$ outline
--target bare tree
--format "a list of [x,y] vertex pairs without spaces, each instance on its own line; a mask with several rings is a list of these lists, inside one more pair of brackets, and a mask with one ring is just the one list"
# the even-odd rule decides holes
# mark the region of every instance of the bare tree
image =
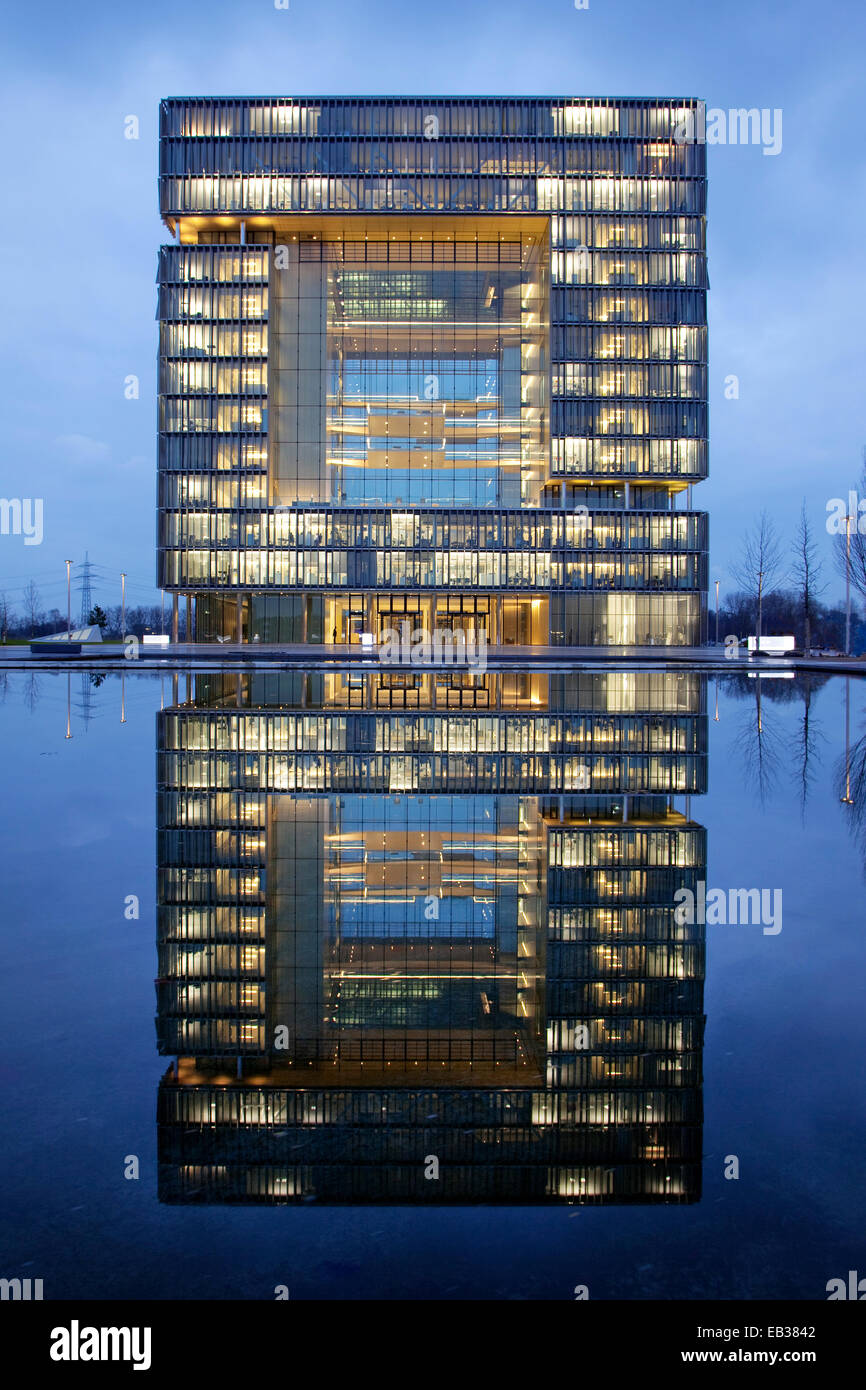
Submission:
[[814,540],[808,518],[805,499],[802,504],[800,519],[795,537],[795,556],[791,571],[791,577],[796,583],[803,621],[804,635],[804,649],[807,653],[811,650],[812,625],[816,615],[818,597],[826,586],[820,582],[821,566],[817,556],[817,546]]
[[769,719],[765,716],[763,683],[759,678],[751,683],[754,693],[754,711],[750,714],[747,710],[741,717],[735,730],[735,745],[740,753],[739,761],[744,779],[752,788],[760,805],[764,805],[777,784],[781,768],[787,760],[787,750],[771,713]]
[[[844,580],[847,576],[850,559],[850,584],[862,599],[866,600],[866,534],[861,533],[859,529],[860,517],[856,514],[852,516],[838,514],[826,523],[833,534],[833,558],[835,567]],[[864,466],[859,479],[857,494],[860,498],[866,497],[866,466]]]
[[849,746],[846,733],[846,744],[843,754],[839,757],[835,771],[835,786],[844,810],[849,830],[866,860],[866,736],[862,736]]
[[781,569],[781,549],[778,534],[768,513],[764,510],[750,532],[744,538],[741,558],[733,571],[737,581],[756,603],[757,614],[756,635],[761,638],[764,597],[773,590]]
[[[799,756],[799,770],[801,817],[805,824],[805,814],[808,797],[816,775],[815,764],[820,762],[820,745],[826,741],[820,726],[812,717],[812,706],[813,694],[819,691],[828,678],[820,674],[804,670],[795,684],[795,690],[803,702],[803,717],[800,732],[794,743],[794,750]],[[796,769],[792,763],[792,775]]]
[[6,644],[8,637],[9,611],[9,605],[5,592],[0,591],[0,642]]
[[40,676],[34,671],[27,672],[24,688],[24,702],[26,707],[31,715],[35,712],[40,696],[41,691],[40,684]]
[[31,578],[24,592],[24,607],[30,626],[30,636],[34,636],[34,629],[40,621],[42,612],[41,607],[42,602],[40,593],[34,581]]

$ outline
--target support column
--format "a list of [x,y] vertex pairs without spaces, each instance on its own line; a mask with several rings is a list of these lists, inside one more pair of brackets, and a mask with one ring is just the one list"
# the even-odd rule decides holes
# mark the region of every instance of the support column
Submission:
[[186,594],[186,606],[185,610],[186,616],[186,642],[189,643],[192,641],[192,630],[191,613],[192,609],[190,596]]
[[172,634],[171,639],[173,644],[177,646],[179,639],[179,599],[176,593],[172,595]]
[[243,597],[241,593],[238,593],[236,601],[236,628],[235,639],[238,644],[243,643]]
[[302,644],[306,645],[308,641],[310,595],[304,594],[302,598],[302,633],[301,638]]

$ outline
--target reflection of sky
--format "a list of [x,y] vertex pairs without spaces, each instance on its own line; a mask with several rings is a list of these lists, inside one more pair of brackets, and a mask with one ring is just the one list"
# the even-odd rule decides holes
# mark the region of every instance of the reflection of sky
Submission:
[[[726,578],[746,517],[770,505],[781,527],[792,530],[803,496],[821,531],[827,497],[844,495],[859,473],[864,342],[850,268],[860,265],[865,204],[860,137],[864,8],[837,0],[756,7],[750,0],[694,8],[647,6],[644,0],[599,0],[580,12],[566,0],[478,0],[472,5],[445,0],[430,9],[390,0],[295,1],[278,12],[270,2],[120,5],[101,0],[80,8],[49,0],[44,5],[12,7],[3,27],[7,59],[3,85],[7,127],[16,130],[14,217],[5,224],[9,332],[2,369],[10,401],[1,493],[45,498],[45,540],[26,549],[21,538],[0,539],[0,585],[19,599],[29,576],[36,575],[47,606],[65,607],[65,558],[89,554],[113,573],[126,569],[131,602],[153,597],[155,476],[156,248],[164,236],[157,214],[157,116],[160,97],[186,93],[355,93],[359,92],[695,94],[716,107],[783,108],[783,150],[769,158],[757,147],[710,148],[710,385],[713,477],[694,496],[713,516],[711,578]],[[140,400],[124,400],[123,381],[129,373],[140,377]],[[140,140],[123,139],[126,115],[140,117]],[[93,595],[101,603],[119,603],[119,581]],[[739,400],[724,399],[725,376],[739,375]]]
[[[733,701],[722,691],[717,725],[710,686],[710,794],[691,799],[692,816],[708,829],[710,887],[782,887],[785,925],[775,938],[751,927],[707,927],[704,1173],[703,1200],[694,1208],[437,1209],[186,1209],[156,1204],[154,1094],[165,1062],[156,1056],[154,1032],[154,712],[159,706],[158,682],[126,679],[126,724],[120,725],[120,681],[114,676],[93,693],[94,722],[85,736],[78,708],[66,741],[66,678],[42,676],[34,715],[27,712],[28,678],[13,675],[0,715],[6,770],[17,796],[0,802],[0,834],[6,847],[2,1057],[10,1105],[0,1144],[6,1187],[3,1245],[8,1266],[44,1279],[47,1296],[270,1297],[275,1283],[289,1282],[293,1297],[569,1297],[576,1282],[589,1283],[591,1297],[823,1297],[827,1280],[862,1265],[864,1111],[860,1060],[864,1054],[863,861],[845,830],[834,777],[843,742],[842,682],[829,683],[811,699],[814,783],[803,814],[800,807],[802,702],[774,703],[762,681],[763,751],[754,741],[754,698]],[[492,830],[494,799],[404,797],[391,809],[401,827]],[[755,796],[757,753],[777,758],[764,809]],[[866,687],[852,682],[851,737],[866,733]],[[121,1182],[122,1158],[131,1152],[143,1161],[139,1184]],[[134,892],[142,899],[139,921],[124,920],[124,898]],[[728,1154],[741,1158],[738,1183],[721,1177]],[[362,824],[362,802],[346,798],[346,817]]]
[[490,478],[483,471],[476,475],[429,468],[421,473],[395,469],[381,470],[368,468],[361,477],[348,470],[343,476],[343,500],[350,504],[386,499],[390,503],[418,504],[436,502],[448,503],[453,506],[481,505],[491,500],[492,490],[497,487],[499,470]]
[[[500,418],[500,408],[508,403],[502,422],[519,420],[520,378],[519,352],[504,349],[502,370],[499,359],[485,353],[473,358],[464,355],[422,356],[412,360],[397,356],[380,360],[351,353],[331,367],[330,396],[342,396],[338,412],[343,421],[363,420],[367,430],[363,437],[334,431],[329,439],[329,460],[341,500],[349,505],[378,503],[427,504],[472,507],[519,502],[517,478],[513,471],[503,471],[502,459],[513,465],[520,452],[520,438],[490,432],[486,427]],[[412,435],[374,433],[388,420],[412,417]],[[495,401],[491,408],[457,416],[453,403],[472,403],[488,397]],[[388,467],[376,468],[366,462],[368,451],[389,451]],[[400,467],[400,455],[415,452],[415,468]],[[456,427],[482,427],[482,433],[454,434]],[[435,397],[429,398],[431,380],[435,386]],[[434,419],[433,439],[429,432],[431,415]],[[422,467],[418,465],[421,452],[427,457]]]
[[[496,911],[494,902],[479,901],[472,897],[447,896],[448,879],[444,876],[442,880],[444,896],[435,898],[436,912],[435,919],[425,916],[426,897],[410,895],[401,899],[377,899],[373,896],[362,900],[342,900],[339,907],[339,931],[342,938],[366,937],[403,939],[408,938],[494,939],[496,932]],[[484,886],[493,891],[496,881],[473,872],[472,881],[476,889]],[[347,883],[344,875],[340,884],[345,890]]]
[[[391,401],[399,406],[401,398],[418,402],[432,398],[425,394],[430,374],[435,372],[438,393],[435,399],[444,401],[469,400],[496,393],[499,367],[498,358],[486,356],[471,359],[431,355],[421,356],[410,365],[407,359],[392,358],[382,361],[357,357],[351,353],[346,356],[342,377],[343,395],[363,396],[364,400],[386,404]],[[519,381],[519,359],[515,374]],[[335,377],[331,389],[337,385]]]

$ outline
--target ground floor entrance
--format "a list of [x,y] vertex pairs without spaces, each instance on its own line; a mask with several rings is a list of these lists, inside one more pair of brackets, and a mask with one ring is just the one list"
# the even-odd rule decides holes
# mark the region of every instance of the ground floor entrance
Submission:
[[284,592],[178,595],[173,606],[173,638],[202,642],[230,641],[294,645],[360,645],[365,634],[374,642],[384,641],[389,630],[401,636],[407,623],[411,634],[420,630],[434,638],[437,633],[463,634],[467,642],[479,639],[482,632],[489,647],[583,646],[692,646],[700,643],[705,627],[705,604],[700,593],[555,593],[551,595],[413,592]]

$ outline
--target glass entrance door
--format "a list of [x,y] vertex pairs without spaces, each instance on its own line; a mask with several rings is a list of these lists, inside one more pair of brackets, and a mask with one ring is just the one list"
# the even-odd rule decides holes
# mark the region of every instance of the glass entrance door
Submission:
[[435,606],[435,628],[442,631],[463,632],[467,641],[474,640],[477,634],[483,630],[486,640],[490,640],[491,612],[491,599],[487,597],[462,596],[437,598]]
[[543,598],[518,597],[520,598],[503,598],[501,613],[501,641],[503,645],[527,646],[548,645],[548,599]]

